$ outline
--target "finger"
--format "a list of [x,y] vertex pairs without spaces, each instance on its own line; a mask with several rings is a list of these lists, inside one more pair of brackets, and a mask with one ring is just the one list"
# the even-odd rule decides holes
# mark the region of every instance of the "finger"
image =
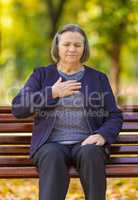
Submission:
[[91,139],[91,141],[87,139],[86,139],[80,144],[84,145],[89,144],[95,144],[96,142],[97,141],[92,141]]
[[73,94],[75,90],[76,91],[80,91],[81,87],[80,85],[73,86],[63,85],[64,90],[68,91],[68,92]]
[[73,91],[72,94],[76,94],[80,92],[79,90],[77,91]]
[[89,141],[88,143],[88,141],[86,142],[81,143],[81,147],[82,146],[89,144],[95,144],[95,142],[93,142]]
[[87,144],[87,139],[86,139],[82,141],[81,145],[83,146],[83,145]]
[[82,87],[80,86],[73,86],[69,87],[69,90],[78,90]]
[[101,143],[102,142],[98,141],[97,140],[96,145],[101,145]]
[[97,138],[96,135],[90,135],[89,138],[92,142],[97,142]]
[[80,89],[81,87],[81,85],[66,85],[66,87],[70,90]]
[[62,77],[58,77],[60,78],[55,82],[58,83],[62,81]]
[[87,145],[85,144],[89,144],[86,142],[82,142],[81,145],[82,146]]
[[81,83],[77,83],[79,82],[75,83],[77,82],[73,83],[72,82],[70,83],[64,82],[64,86],[65,85],[69,87],[77,86],[81,86]]

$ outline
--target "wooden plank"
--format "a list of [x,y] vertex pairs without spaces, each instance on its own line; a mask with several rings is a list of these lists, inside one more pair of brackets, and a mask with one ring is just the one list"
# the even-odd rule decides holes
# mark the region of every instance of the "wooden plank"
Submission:
[[32,123],[26,123],[28,124],[24,123],[7,123],[5,126],[5,123],[1,123],[0,126],[0,132],[3,133],[11,133],[22,132],[20,133],[25,132],[32,132]]
[[[14,145],[8,146],[2,146],[4,145],[0,146],[0,155],[27,155],[25,156],[29,155],[29,151],[30,145],[28,146],[29,145],[25,146],[14,146],[16,145],[12,146]],[[138,147],[137,145],[135,146],[112,146],[111,149],[111,154],[113,155],[117,155],[118,153],[118,155],[122,154],[120,155],[127,154],[132,154],[130,155],[138,154]]]
[[116,142],[114,143],[118,144],[121,143],[124,144],[128,144],[126,143],[130,144],[128,143],[134,144],[138,143],[138,134],[128,134],[130,135],[125,134],[123,135],[119,135]]
[[[17,158],[10,156],[12,157],[0,157],[0,167],[4,166],[3,167],[13,166],[17,167],[15,166],[32,166],[33,164],[28,158],[22,157],[15,157]],[[111,161],[107,163],[112,164],[138,164],[138,157],[125,157],[119,158],[121,157],[116,158],[118,157],[114,157],[109,160]]]
[[129,154],[133,155],[134,154],[138,154],[138,146],[136,145],[134,146],[111,146],[111,150],[112,154]]
[[[138,105],[123,105],[119,106],[118,104],[119,109],[125,112],[129,112],[133,111],[134,112],[138,112]],[[11,111],[11,106],[0,106],[0,113],[10,113]]]
[[123,113],[123,117],[124,121],[129,122],[138,122],[138,113],[131,113],[127,112],[129,113]]
[[31,136],[27,135],[29,136],[20,135],[19,134],[15,135],[12,135],[8,136],[4,135],[0,135],[0,144],[6,145],[7,144],[13,144],[11,145],[16,144],[28,144],[29,145],[31,141]]
[[[36,168],[37,167],[31,166],[33,167],[0,167],[0,178],[38,178],[38,172]],[[138,169],[137,165],[133,164],[131,165],[106,165],[106,176],[109,177],[138,177]],[[70,177],[78,178],[78,173],[74,167],[70,167],[69,172]]]
[[38,178],[38,173],[36,167],[32,166],[33,167],[0,167],[0,178]]
[[[6,135],[0,135],[0,144],[30,144],[31,140],[31,136],[29,134],[28,136],[20,135],[17,133],[17,135],[13,135],[11,134],[10,136]],[[134,144],[138,143],[138,134],[136,135],[137,134],[133,134],[129,135],[125,134],[123,135],[119,135],[117,141],[113,144],[118,144],[119,146],[119,143],[124,144]]]
[[32,123],[34,119],[32,118],[34,117],[29,117],[21,119],[18,119],[14,117],[11,113],[6,114],[8,113],[4,114],[0,114],[0,123],[19,123],[17,122],[22,123],[20,122],[28,123]]
[[[0,126],[0,133],[9,133],[24,132],[31,132],[32,130],[32,123],[21,123],[17,122],[19,123],[6,123],[6,126],[5,123],[1,123]],[[124,132],[138,132],[138,123],[136,122],[124,122],[123,125],[123,127],[121,131]]]
[[[0,123],[15,123],[19,122],[19,123],[23,122],[30,123],[34,121],[34,117],[29,117],[21,119],[18,119],[14,117],[11,113],[1,113],[0,116]],[[131,113],[127,112],[129,113],[123,113],[123,117],[125,122],[138,122],[138,113]]]
[[130,156],[126,157],[112,157],[110,158],[110,162],[108,163],[115,164],[138,164],[138,156],[132,157],[128,157]]
[[0,106],[0,113],[11,113],[11,106]]
[[107,177],[138,177],[138,165],[136,164],[127,164],[123,165],[123,164],[121,165],[106,165],[106,171]]
[[29,146],[0,146],[0,155],[29,155]]
[[138,132],[138,123],[136,122],[124,122],[123,125],[122,130],[120,131],[125,132]]
[[32,160],[27,159],[29,158],[21,157],[23,158],[19,157],[15,157],[17,158],[10,156],[12,157],[0,157],[0,167],[5,166],[5,167],[8,166],[6,167],[11,166],[16,166],[14,167],[19,166],[17,167],[22,166],[22,167],[25,166],[32,166],[33,165],[31,161]]
[[121,111],[126,112],[138,112],[138,105],[121,105],[120,107]]

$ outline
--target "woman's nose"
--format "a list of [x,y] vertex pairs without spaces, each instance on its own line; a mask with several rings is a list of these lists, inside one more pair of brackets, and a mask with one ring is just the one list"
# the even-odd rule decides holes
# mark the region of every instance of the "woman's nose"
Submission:
[[74,45],[72,45],[69,47],[69,51],[75,51],[75,49]]

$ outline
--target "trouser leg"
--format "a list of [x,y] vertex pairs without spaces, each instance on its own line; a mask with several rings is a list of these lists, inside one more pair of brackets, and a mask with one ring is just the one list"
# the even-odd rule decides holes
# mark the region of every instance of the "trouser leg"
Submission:
[[36,154],[35,157],[35,162],[37,166],[39,174],[39,200],[64,200],[68,189],[69,184],[68,165],[69,163],[68,150],[64,145],[55,143],[50,143],[43,145]]
[[76,167],[79,173],[80,179],[84,192],[86,200],[105,200],[106,192],[106,185],[105,166],[105,159],[102,147],[94,145],[95,144],[89,144],[82,146],[79,145],[81,144],[77,144],[72,150],[72,155],[74,164]]

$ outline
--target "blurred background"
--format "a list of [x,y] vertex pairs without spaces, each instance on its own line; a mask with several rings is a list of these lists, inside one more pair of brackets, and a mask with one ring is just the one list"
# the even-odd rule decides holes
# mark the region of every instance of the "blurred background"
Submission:
[[[50,55],[51,42],[56,31],[65,24],[70,23],[78,24],[85,30],[89,40],[91,55],[89,60],[86,64],[106,73],[110,80],[111,85],[117,101],[119,105],[138,105],[138,47],[138,0],[118,0],[114,1],[108,0],[78,0],[80,1],[69,0],[71,1],[63,0],[1,0],[0,7],[0,15],[1,19],[0,30],[0,105],[11,105],[11,101],[20,88],[21,88],[35,67],[44,66],[52,62]],[[25,180],[10,180],[6,181],[0,180],[0,200],[37,200],[38,186],[38,180],[27,179]],[[110,200],[135,200],[138,195],[138,180],[134,179],[108,179],[108,185],[107,198]],[[71,185],[67,197],[68,200],[80,200],[84,199],[82,190],[79,181],[76,179],[71,181]],[[23,195],[18,196],[17,185],[21,194]]]
[[63,0],[1,0],[1,17],[0,38],[1,42],[0,53],[0,75],[1,73],[0,83],[0,104],[5,105],[5,104],[10,105],[13,97],[24,83],[35,67],[44,66],[52,62],[50,54],[51,41],[58,28],[67,23],[77,23],[85,30],[88,36],[90,46],[91,54],[89,61],[85,63],[106,73],[109,78],[115,95],[121,105],[132,104],[137,104],[138,96],[138,89],[137,85],[138,81],[138,30],[138,0],[117,0],[113,2],[109,0],[99,1],[101,0],[78,0],[80,1],[69,0],[71,1]]

